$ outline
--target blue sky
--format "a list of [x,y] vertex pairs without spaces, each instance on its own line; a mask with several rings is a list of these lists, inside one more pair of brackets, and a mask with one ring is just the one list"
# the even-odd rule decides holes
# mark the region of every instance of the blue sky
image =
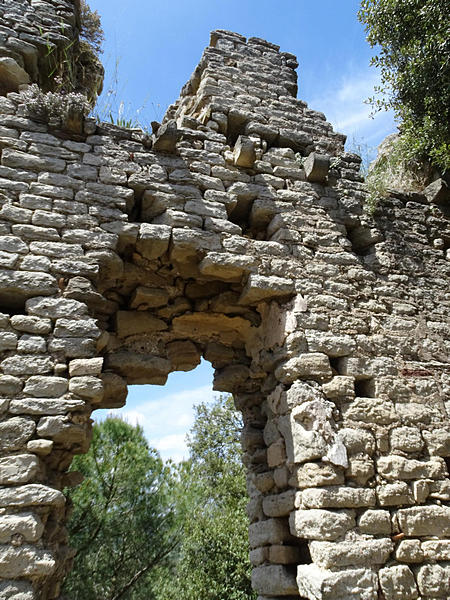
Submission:
[[[168,105],[177,99],[180,90],[189,78],[209,41],[209,32],[214,29],[228,29],[245,35],[264,38],[281,46],[281,50],[292,52],[299,60],[299,97],[316,110],[322,111],[337,130],[347,135],[349,148],[359,145],[373,149],[395,128],[392,115],[383,112],[370,120],[371,108],[363,101],[373,94],[373,88],[379,81],[377,71],[368,65],[373,52],[365,40],[364,28],[357,20],[358,1],[354,0],[227,0],[172,0],[168,1],[140,0],[89,0],[89,5],[101,15],[105,36],[103,63],[106,69],[105,89],[98,103],[98,113],[107,116],[109,111],[117,112],[121,104],[124,118],[136,120],[146,126],[153,120],[161,120]],[[143,425],[150,442],[159,449],[163,457],[179,460],[186,452],[184,437],[193,420],[192,403],[211,399],[212,369],[205,362],[192,373],[172,373],[166,386],[131,386],[126,408],[121,411],[131,422],[139,422]]]

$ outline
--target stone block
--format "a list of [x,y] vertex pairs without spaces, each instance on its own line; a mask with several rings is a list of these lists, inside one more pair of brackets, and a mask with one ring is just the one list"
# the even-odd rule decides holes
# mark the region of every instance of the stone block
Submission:
[[24,388],[24,394],[35,397],[57,398],[63,395],[68,389],[68,382],[66,378],[60,377],[35,375],[28,378]]
[[39,540],[43,533],[44,529],[44,525],[39,517],[33,513],[19,513],[15,514],[8,514],[0,515],[0,544],[10,543],[12,536],[20,535],[26,542],[35,542]]
[[289,490],[280,494],[264,496],[262,506],[265,515],[269,517],[279,517],[288,516],[294,507],[295,490]]
[[238,281],[255,266],[256,262],[255,257],[248,255],[238,255],[223,253],[217,253],[211,252],[200,262],[198,267],[201,274],[207,276],[211,276],[218,279],[226,281]]
[[103,357],[97,357],[99,358],[81,359],[75,359],[69,362],[69,373],[70,377],[89,375],[98,375],[101,373],[103,365]]
[[94,403],[100,402],[103,396],[103,385],[100,378],[93,376],[80,376],[78,377],[72,377],[69,382],[69,391],[73,394]]
[[352,568],[335,571],[331,571],[321,568],[313,563],[309,565],[299,565],[297,572],[297,577],[298,589],[302,597],[317,600],[377,600],[378,596],[378,581],[376,573],[370,569],[359,568],[353,569]]
[[278,544],[290,539],[290,535],[287,521],[283,519],[276,519],[272,518],[254,523],[249,526],[249,539],[250,547],[253,548],[270,544]]
[[286,565],[293,564],[298,564],[301,560],[301,549],[297,547],[293,546],[283,545],[272,545],[268,547],[268,559],[270,563],[275,564],[282,564]]
[[65,497],[59,490],[40,484],[27,484],[25,485],[0,489],[0,508],[13,507],[21,508],[31,506],[38,506],[43,505],[47,506],[63,507],[65,503]]
[[360,538],[349,541],[336,542],[318,541],[311,542],[309,546],[310,551],[313,562],[321,567],[334,569],[346,566],[372,566],[376,564],[384,564],[387,560],[394,548],[394,544],[389,538],[369,539]]
[[323,385],[323,391],[327,398],[332,399],[353,399],[355,395],[354,384],[354,378],[346,376],[335,376],[332,380],[328,382]]
[[115,373],[108,372],[101,374],[101,379],[103,386],[103,396],[100,402],[96,402],[96,408],[119,408],[125,405],[128,391],[126,380]]
[[0,397],[12,397],[17,395],[21,392],[23,385],[22,380],[18,378],[11,375],[0,375]]
[[152,260],[160,257],[166,252],[168,248],[172,230],[170,226],[161,224],[159,225],[156,224],[142,223],[140,227],[138,239],[136,246],[136,250],[145,258]]
[[251,274],[248,279],[238,303],[246,305],[254,304],[271,299],[287,297],[294,293],[294,284],[292,280],[276,276],[264,276],[255,274]]
[[135,335],[146,335],[156,332],[166,330],[168,327],[167,323],[163,320],[159,319],[148,312],[142,311],[118,311],[116,314],[116,328],[118,337],[123,338]]
[[35,578],[47,576],[53,573],[56,567],[56,562],[52,555],[44,549],[25,545],[17,547],[7,545],[0,548],[0,577],[5,578],[16,578],[31,577]]
[[343,469],[332,464],[321,462],[309,462],[301,465],[295,465],[292,470],[292,474],[289,480],[289,484],[300,489],[305,488],[326,486],[339,485],[344,485],[344,474]]
[[298,378],[318,380],[322,380],[331,378],[332,372],[329,359],[325,354],[319,353],[305,353],[291,359],[279,366],[275,371],[275,375],[280,382],[288,384],[294,381]]
[[330,161],[329,156],[325,155],[321,155],[314,152],[309,154],[305,161],[303,165],[307,181],[321,183],[325,182],[328,175]]
[[257,593],[272,596],[288,596],[292,595],[297,596],[298,590],[294,574],[285,567],[280,565],[268,565],[254,568],[252,571],[251,581],[253,590]]
[[391,401],[372,398],[365,398],[357,397],[350,403],[343,404],[342,409],[342,413],[346,421],[352,421],[376,425],[387,425],[393,423],[399,418],[395,411],[394,405]]
[[422,542],[421,547],[425,560],[432,561],[450,561],[450,540],[431,540]]
[[313,488],[302,491],[302,504],[308,508],[358,508],[375,506],[376,501],[375,490],[366,488],[356,488],[340,486],[332,486],[324,488]]
[[448,428],[437,428],[430,431],[423,431],[423,437],[424,437],[429,451],[431,455],[435,456],[439,456],[446,457],[450,456],[450,432]]
[[395,556],[396,560],[403,562],[412,563],[421,563],[424,559],[424,554],[421,545],[420,541],[417,539],[404,539],[406,540],[401,540],[397,547],[395,552]]
[[249,138],[245,136],[240,135],[236,141],[233,153],[233,161],[234,165],[241,167],[248,168],[252,168],[256,159],[255,145],[253,141]]
[[53,441],[49,440],[41,439],[29,440],[26,447],[29,452],[36,454],[40,456],[46,456],[50,454],[53,448]]
[[444,461],[437,457],[429,461],[422,461],[410,459],[394,455],[384,457],[380,457],[377,461],[377,470],[380,475],[389,480],[404,480],[424,478],[437,479],[445,478],[447,474],[446,466]]
[[431,597],[433,600],[439,598],[448,599],[448,597],[450,586],[450,564],[446,563],[442,563],[440,564],[430,564],[421,566],[417,571],[416,577],[420,593],[427,598]]
[[435,535],[439,537],[450,535],[450,507],[446,506],[431,505],[420,506],[402,509],[397,512],[400,530],[408,536],[428,536]]
[[36,475],[39,469],[39,461],[37,457],[31,454],[19,454],[17,455],[0,458],[0,485],[21,484],[31,481]]
[[425,196],[430,204],[444,204],[450,201],[450,191],[447,184],[442,178],[436,180],[427,186],[422,192]]
[[414,499],[412,491],[406,482],[397,482],[394,483],[377,486],[376,491],[379,502],[381,506],[399,506],[403,505],[414,504]]
[[33,435],[36,426],[34,421],[30,418],[14,417],[0,423],[0,451],[5,452],[20,450]]
[[390,431],[390,439],[391,451],[399,450],[405,452],[417,452],[421,450],[424,444],[420,431],[416,428],[412,427],[398,427],[400,428],[395,428]]
[[167,305],[169,298],[168,292],[164,289],[141,286],[138,286],[134,291],[131,297],[130,304],[130,308],[138,310],[147,310],[151,308],[159,307]]
[[42,437],[51,438],[54,442],[69,446],[75,444],[85,444],[87,437],[87,430],[85,426],[71,422],[69,418],[65,416],[50,416],[48,417],[42,417],[39,421],[37,427],[37,434]]
[[140,354],[130,351],[122,351],[109,354],[106,358],[105,363],[106,368],[125,378],[128,384],[151,384],[162,385],[166,382],[168,374],[171,372],[171,365],[169,361],[165,359],[155,355],[144,353]]
[[48,298],[42,297],[34,297],[26,301],[26,309],[28,313],[35,316],[54,319],[63,318],[77,318],[86,315],[88,310],[85,304],[76,300],[59,297]]
[[378,510],[368,509],[360,515],[358,522],[358,526],[361,533],[376,535],[391,535],[391,518],[390,513],[386,510]]
[[405,564],[380,569],[379,576],[380,586],[386,600],[415,600],[419,596],[415,580],[412,572]]
[[343,535],[355,526],[355,519],[353,511],[337,511],[318,509],[308,509],[304,510],[297,510],[292,512],[289,520],[291,533],[297,537],[312,540],[335,540]]

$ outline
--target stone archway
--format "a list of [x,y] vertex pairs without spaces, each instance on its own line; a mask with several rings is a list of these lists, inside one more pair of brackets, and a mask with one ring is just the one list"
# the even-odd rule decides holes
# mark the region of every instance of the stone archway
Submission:
[[443,197],[393,194],[372,217],[363,212],[364,190],[357,156],[344,152],[342,135],[296,97],[296,58],[263,40],[218,30],[177,102],[152,137],[139,131],[81,120],[77,131],[30,115],[30,97],[13,93],[0,99],[1,152],[0,271],[0,392],[2,451],[0,462],[1,595],[25,600],[58,598],[60,582],[71,556],[65,532],[64,486],[76,483],[66,471],[74,453],[87,451],[92,408],[117,406],[125,401],[127,383],[164,383],[169,371],[194,368],[203,354],[216,367],[215,388],[233,393],[244,418],[244,457],[251,481],[249,509],[253,583],[261,599],[304,596],[310,600],[398,598],[398,590],[407,597],[444,598],[448,553],[449,509],[448,470],[448,417],[444,403],[449,386],[447,301],[443,282],[448,281],[448,213]]

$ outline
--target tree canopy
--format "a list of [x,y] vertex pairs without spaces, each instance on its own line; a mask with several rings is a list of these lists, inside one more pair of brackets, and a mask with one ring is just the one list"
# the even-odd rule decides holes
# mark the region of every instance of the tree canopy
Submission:
[[156,451],[150,448],[140,427],[134,427],[117,418],[109,418],[94,426],[92,443],[88,454],[75,457],[72,468],[81,472],[85,478],[83,483],[69,494],[73,503],[73,513],[69,526],[72,544],[77,551],[74,567],[66,581],[64,591],[71,600],[142,600],[154,597],[151,570],[165,564],[177,541],[174,531],[174,513],[170,491],[173,486],[174,476],[170,466],[165,466]]
[[448,2],[444,0],[362,0],[358,15],[361,22],[365,24],[369,43],[380,50],[371,62],[381,70],[381,86],[376,90],[382,93],[378,98],[370,99],[377,108],[393,109],[400,121],[401,134],[406,142],[403,146],[411,150],[412,155],[428,158],[444,172],[450,167],[450,23],[448,16]]

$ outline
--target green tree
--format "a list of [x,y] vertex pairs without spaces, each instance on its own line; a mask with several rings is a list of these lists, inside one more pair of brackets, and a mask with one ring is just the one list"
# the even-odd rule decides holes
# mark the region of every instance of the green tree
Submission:
[[71,600],[149,600],[155,597],[153,573],[157,567],[167,564],[170,554],[176,546],[177,538],[174,532],[174,515],[170,492],[174,483],[174,474],[171,466],[164,465],[157,452],[149,447],[140,427],[134,427],[117,418],[109,418],[94,426],[92,443],[88,454],[74,458],[72,469],[79,471],[85,476],[84,482],[69,494],[73,503],[73,514],[69,524],[71,543],[77,551],[74,567],[66,581],[64,591]]
[[179,484],[178,518],[182,522],[183,534],[176,561],[169,570],[161,573],[159,600],[253,600],[256,596],[251,589],[250,576],[251,571],[248,556],[248,519],[246,513],[247,496],[246,491],[245,470],[242,464],[239,436],[242,425],[240,416],[234,408],[232,397],[222,396],[209,405],[203,403],[197,406],[195,422],[188,439],[190,459],[183,467],[184,471]]
[[415,156],[431,159],[432,163],[444,171],[450,167],[450,26],[447,0],[362,0],[358,17],[366,26],[367,38],[372,47],[379,46],[379,53],[371,60],[381,71],[381,85],[377,90],[383,95],[370,101],[379,109],[393,109],[400,123],[403,150],[410,153],[411,159]]

